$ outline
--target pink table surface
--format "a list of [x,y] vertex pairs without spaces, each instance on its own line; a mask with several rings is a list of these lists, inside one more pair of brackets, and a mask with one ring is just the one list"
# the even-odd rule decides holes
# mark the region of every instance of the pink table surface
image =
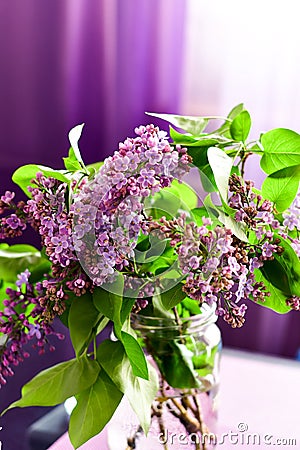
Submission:
[[[237,449],[235,450],[282,448],[292,450],[300,449],[300,362],[251,353],[225,349],[222,356],[221,365],[221,379],[219,413],[219,430],[217,435],[219,443],[216,448],[220,450]],[[106,429],[101,433],[79,448],[81,450],[109,450],[106,444]],[[48,450],[74,450],[66,433],[52,445]],[[186,446],[182,445],[183,450]]]

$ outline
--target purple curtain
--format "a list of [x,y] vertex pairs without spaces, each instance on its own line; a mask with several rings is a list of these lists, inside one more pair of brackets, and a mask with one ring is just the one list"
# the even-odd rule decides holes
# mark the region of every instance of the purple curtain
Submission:
[[[0,52],[1,56],[0,89],[0,134],[1,138],[0,163],[1,191],[15,187],[10,181],[11,173],[21,164],[38,163],[58,168],[62,167],[62,157],[66,156],[69,146],[67,135],[72,127],[82,122],[86,123],[80,145],[84,159],[88,163],[102,159],[116,149],[119,141],[133,134],[134,126],[151,121],[143,111],[178,112],[181,80],[181,62],[183,54],[185,1],[181,0],[77,0],[25,1],[12,0],[0,2]],[[19,397],[21,385],[41,369],[56,362],[70,357],[70,345],[59,346],[53,354],[42,357],[32,356],[25,364],[16,369],[16,374],[0,392],[0,410]],[[24,434],[28,425],[40,415],[45,413],[44,409],[31,408],[22,410],[11,410],[1,421],[0,440],[6,450],[27,449]]]

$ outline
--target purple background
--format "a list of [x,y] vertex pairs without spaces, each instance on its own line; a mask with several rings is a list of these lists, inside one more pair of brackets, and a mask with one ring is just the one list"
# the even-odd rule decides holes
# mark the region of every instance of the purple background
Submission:
[[[180,113],[180,100],[183,72],[185,28],[185,2],[181,0],[130,0],[122,1],[100,0],[53,0],[49,1],[33,0],[1,0],[0,5],[0,53],[1,57],[0,88],[0,168],[1,192],[13,187],[10,178],[14,170],[22,164],[36,163],[62,168],[62,157],[68,153],[68,131],[77,124],[86,122],[80,146],[84,160],[88,163],[103,159],[117,148],[118,142],[131,135],[135,126],[149,122],[149,118],[144,115],[144,111],[152,111]],[[247,323],[242,330],[231,330],[226,324],[220,323],[223,333],[224,344],[269,353],[294,357],[300,342],[299,316],[293,313],[283,318],[274,313],[250,304]],[[67,339],[66,344],[55,352],[39,358],[34,356],[16,370],[16,375],[0,393],[0,405],[2,410],[9,402],[19,397],[20,386],[42,368],[68,357],[71,351]],[[26,449],[23,439],[26,426],[45,410],[31,408],[23,411],[14,410],[8,413],[1,422],[3,429],[0,434],[5,450]]]

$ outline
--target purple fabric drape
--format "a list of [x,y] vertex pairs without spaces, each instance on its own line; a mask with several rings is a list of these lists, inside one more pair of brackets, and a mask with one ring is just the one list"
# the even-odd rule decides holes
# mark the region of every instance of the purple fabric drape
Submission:
[[[150,121],[143,113],[148,110],[171,112],[177,111],[180,93],[181,73],[180,61],[182,61],[185,2],[181,0],[88,0],[53,0],[46,2],[35,0],[19,1],[0,1],[0,53],[1,57],[0,88],[0,131],[1,138],[0,163],[1,191],[15,188],[10,179],[12,172],[21,164],[38,163],[58,168],[62,167],[62,157],[66,156],[69,146],[67,135],[72,127],[82,122],[86,124],[80,143],[83,157],[87,163],[102,159],[116,149],[119,141],[131,135],[135,126]],[[19,397],[21,385],[41,369],[56,362],[70,357],[70,345],[58,345],[55,353],[39,357],[33,355],[25,364],[16,369],[17,374],[0,393],[0,410]],[[6,450],[27,449],[24,437],[27,426],[40,415],[45,413],[44,409],[32,408],[28,410],[12,410],[1,421],[0,440]]]

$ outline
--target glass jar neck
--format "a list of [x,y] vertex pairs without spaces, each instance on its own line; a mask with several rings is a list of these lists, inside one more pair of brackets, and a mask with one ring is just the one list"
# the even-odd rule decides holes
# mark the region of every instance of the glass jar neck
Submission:
[[132,314],[131,319],[132,325],[135,330],[139,330],[142,334],[155,333],[159,333],[163,332],[166,333],[171,332],[180,334],[184,333],[191,334],[205,330],[207,327],[216,322],[218,317],[216,314],[216,305],[214,304],[211,306],[204,304],[201,308],[201,314],[199,314],[185,318],[179,318],[179,321],[174,317],[168,317],[146,316],[141,313],[136,314]]

